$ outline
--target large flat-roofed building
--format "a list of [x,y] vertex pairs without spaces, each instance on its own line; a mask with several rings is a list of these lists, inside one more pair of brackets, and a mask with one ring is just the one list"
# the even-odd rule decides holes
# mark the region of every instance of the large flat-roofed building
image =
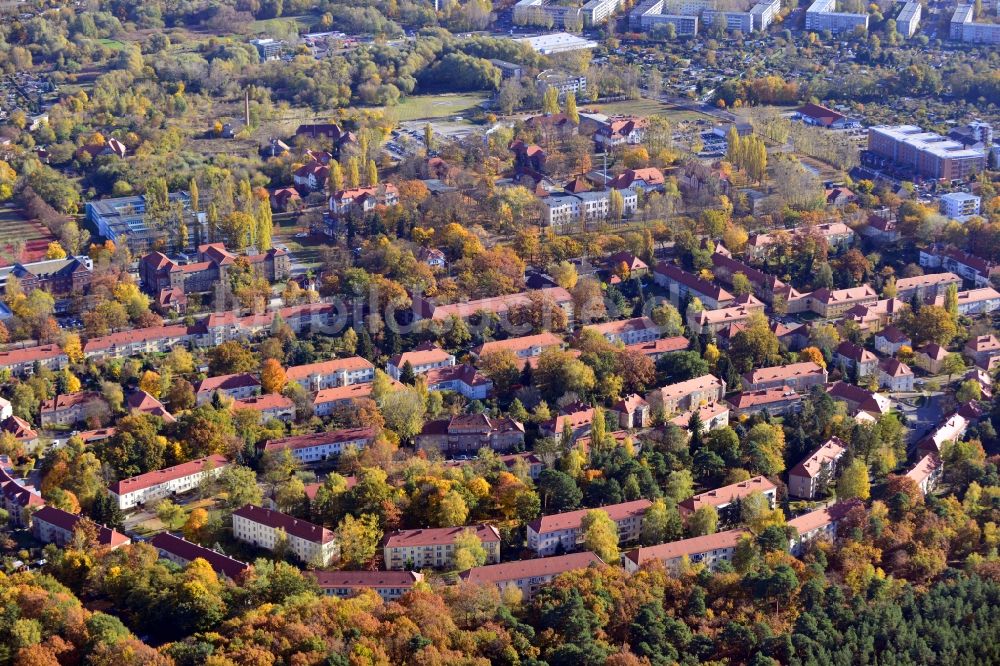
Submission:
[[411,570],[427,568],[445,568],[453,565],[455,539],[467,531],[474,533],[487,553],[487,563],[498,563],[500,559],[500,533],[494,525],[479,524],[474,526],[424,529],[397,530],[386,536],[383,543],[384,566],[390,570]]
[[975,14],[973,4],[960,4],[955,11],[950,22],[950,28],[949,35],[952,40],[974,43],[995,44],[1000,44],[1000,23],[974,22]]
[[828,31],[835,33],[852,31],[860,26],[867,30],[869,21],[869,14],[860,14],[836,12],[836,0],[817,0],[806,10],[806,21],[805,28],[809,31]]
[[[561,548],[567,551],[574,551],[583,538],[582,523],[590,509],[583,509],[540,517],[527,525],[527,537],[528,547],[539,555],[545,556],[554,554]],[[642,519],[652,502],[644,499],[597,508],[607,513],[616,526],[620,543],[627,543],[638,539],[641,528]]]
[[[599,46],[597,42],[564,32],[560,32],[517,39],[513,41],[526,44],[535,51],[543,55],[551,55],[559,53],[593,49]],[[582,21],[582,9],[574,7],[564,7],[556,5],[548,5],[543,9],[548,10],[553,9],[563,13],[562,21],[566,21],[566,16],[570,16],[571,21]],[[560,25],[561,21],[557,21],[554,25]]]
[[868,150],[877,155],[888,158],[900,166],[912,169],[913,173],[927,178],[951,180],[965,179],[985,168],[985,152],[974,148],[967,148],[961,143],[913,125],[877,126],[869,128]]
[[605,564],[596,554],[588,551],[551,557],[510,562],[486,566],[475,567],[459,575],[465,583],[484,585],[494,584],[501,591],[510,587],[515,587],[521,591],[523,600],[531,599],[541,586],[550,582],[557,576],[567,572]]
[[727,31],[741,31],[747,34],[754,30],[764,30],[772,23],[780,9],[780,0],[763,0],[741,11],[735,8],[723,9],[719,8],[710,0],[647,0],[637,5],[630,13],[629,22],[631,30],[652,31],[658,26],[670,24],[674,26],[677,36],[692,36],[698,33],[699,27],[706,26],[720,25]]
[[980,214],[981,198],[978,196],[963,192],[954,192],[940,196],[940,206],[942,214],[951,219],[963,222],[968,220],[969,218]]
[[[147,201],[144,195],[91,201],[86,204],[86,219],[94,226],[101,237],[118,243],[124,241],[133,253],[141,253],[148,250],[159,241],[165,241],[171,232],[171,225],[157,225],[148,219]],[[204,212],[193,213],[190,209],[191,201],[190,195],[185,192],[176,192],[168,195],[170,207],[178,205],[182,208],[192,238],[196,236],[195,231],[200,231],[201,238],[207,236],[207,218]]]
[[896,18],[897,32],[908,38],[912,37],[917,31],[922,14],[922,7],[918,0],[908,0]]
[[585,27],[593,27],[608,22],[609,18],[615,14],[621,7],[623,3],[622,0],[590,0],[583,5],[582,12]]
[[279,536],[283,534],[289,549],[304,563],[328,566],[339,554],[339,545],[336,541],[334,533],[328,529],[277,511],[267,509],[251,504],[247,504],[232,514],[233,536],[238,540],[269,550],[274,550],[279,544]]

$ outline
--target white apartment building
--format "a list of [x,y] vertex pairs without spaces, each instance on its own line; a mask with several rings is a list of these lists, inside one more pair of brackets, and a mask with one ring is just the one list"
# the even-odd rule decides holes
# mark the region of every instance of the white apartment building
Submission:
[[183,494],[196,489],[209,474],[216,479],[229,464],[225,456],[218,454],[190,461],[171,467],[140,475],[112,483],[109,487],[110,493],[121,511],[164,498]]
[[941,213],[949,218],[962,222],[967,221],[969,218],[980,214],[981,198],[978,196],[962,192],[954,192],[940,196],[940,207]]
[[846,452],[846,445],[839,438],[833,437],[813,452],[793,468],[789,473],[789,494],[796,497],[811,499],[815,497],[819,485],[824,475],[831,488],[836,476],[836,465]]
[[610,342],[615,343],[620,342],[626,345],[637,344],[654,341],[660,337],[660,329],[649,317],[643,316],[624,320],[620,320],[586,326],[582,330],[597,332]]
[[[575,193],[576,194],[565,193],[548,195],[541,200],[543,205],[542,222],[558,230],[569,225],[608,219],[611,213],[610,200],[610,190]],[[623,218],[632,215],[638,207],[638,193],[627,190],[618,190],[622,197]]]
[[350,448],[361,449],[367,447],[373,440],[375,436],[375,429],[368,427],[335,430],[333,431],[300,435],[267,441],[264,447],[264,453],[273,453],[288,449],[296,459],[304,464],[311,464],[338,457]]
[[309,392],[317,392],[324,389],[350,385],[360,383],[370,382],[374,380],[374,365],[366,359],[356,356],[340,359],[333,359],[325,361],[291,367],[286,370],[286,377],[289,382],[296,382]]
[[500,558],[500,534],[496,526],[485,524],[479,524],[475,526],[422,529],[398,530],[386,536],[383,545],[384,566],[390,570],[414,570],[426,568],[442,569],[453,565],[454,543],[457,537],[468,531],[473,532],[479,540],[487,553],[487,563],[498,563]]
[[340,549],[333,532],[325,528],[278,511],[263,508],[249,503],[232,514],[234,537],[241,541],[269,550],[274,550],[278,543],[280,532],[286,536],[289,550],[303,563],[327,566],[339,556]]
[[787,526],[797,528],[797,537],[790,540],[790,553],[798,558],[804,553],[810,543],[820,539],[834,541],[838,524],[849,511],[857,506],[862,506],[861,502],[857,500],[842,501],[831,506],[813,511],[787,521]]
[[[560,546],[566,551],[576,550],[578,544],[582,542],[583,536],[581,524],[584,518],[591,509],[582,509],[563,513],[543,516],[529,523],[527,527],[528,547],[540,556],[548,556],[556,553]],[[638,539],[641,529],[641,523],[646,511],[652,504],[649,500],[643,499],[608,506],[600,507],[616,524],[620,543],[627,543]]]

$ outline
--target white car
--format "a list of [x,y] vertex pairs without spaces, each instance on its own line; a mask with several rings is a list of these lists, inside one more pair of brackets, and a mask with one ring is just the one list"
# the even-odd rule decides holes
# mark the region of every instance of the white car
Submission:
[[310,234],[307,232],[299,232],[294,235],[295,238],[305,238],[309,237]]

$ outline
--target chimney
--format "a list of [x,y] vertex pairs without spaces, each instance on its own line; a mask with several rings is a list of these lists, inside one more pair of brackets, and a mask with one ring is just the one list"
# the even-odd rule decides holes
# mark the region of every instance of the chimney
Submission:
[[244,113],[244,118],[245,126],[249,127],[250,125],[249,95],[249,90],[245,88]]

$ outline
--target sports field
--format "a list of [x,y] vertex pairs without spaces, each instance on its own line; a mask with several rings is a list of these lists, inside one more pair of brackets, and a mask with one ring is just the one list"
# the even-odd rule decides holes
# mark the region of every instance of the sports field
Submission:
[[688,120],[713,120],[711,116],[686,109],[680,108],[651,99],[641,98],[639,99],[605,103],[579,103],[580,110],[593,110],[608,115],[630,115],[643,116],[658,115],[665,116],[675,123]]
[[0,207],[0,266],[7,266],[20,261],[35,261],[44,258],[48,245],[54,238],[43,225],[36,222],[29,221],[23,217],[19,210],[11,207]]
[[421,95],[405,97],[400,104],[390,108],[399,121],[404,121],[445,118],[468,113],[476,109],[479,104],[488,98],[488,93],[477,92],[473,93],[464,93],[433,95]]

